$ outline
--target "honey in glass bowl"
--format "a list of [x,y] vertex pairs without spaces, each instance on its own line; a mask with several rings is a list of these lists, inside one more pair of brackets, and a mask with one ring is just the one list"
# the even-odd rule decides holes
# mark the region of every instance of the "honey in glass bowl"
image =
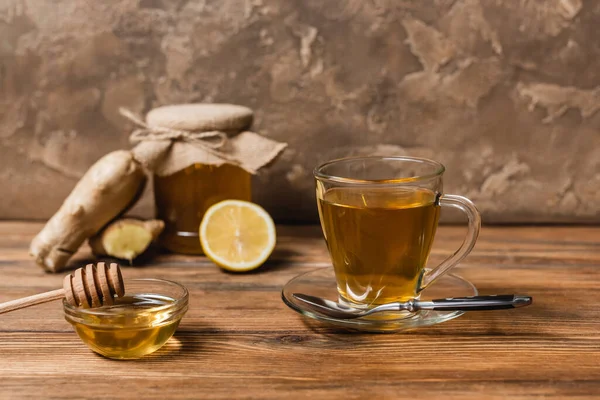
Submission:
[[91,350],[108,358],[119,359],[136,359],[154,352],[159,349],[171,338],[188,308],[188,291],[180,284],[169,281],[157,279],[134,279],[125,281],[126,295],[114,299],[114,304],[95,308],[80,308],[63,301],[63,307],[66,319],[74,328],[80,338]]

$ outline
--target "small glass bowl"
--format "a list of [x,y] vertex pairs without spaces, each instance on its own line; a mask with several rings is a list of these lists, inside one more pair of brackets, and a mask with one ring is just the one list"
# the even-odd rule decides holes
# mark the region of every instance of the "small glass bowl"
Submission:
[[63,300],[63,306],[66,320],[72,325],[82,341],[92,350],[106,357],[116,359],[135,359],[154,352],[163,346],[171,337],[177,328],[181,319],[187,311],[189,295],[185,287],[175,282],[158,279],[133,279],[124,281],[125,297],[118,300],[120,304],[90,309],[75,307]]

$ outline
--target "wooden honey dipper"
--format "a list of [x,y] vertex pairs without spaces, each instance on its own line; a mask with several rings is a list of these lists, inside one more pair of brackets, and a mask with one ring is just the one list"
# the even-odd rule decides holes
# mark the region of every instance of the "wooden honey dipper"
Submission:
[[63,288],[3,303],[0,304],[0,314],[59,299],[64,297],[68,303],[74,306],[87,308],[92,307],[98,307],[104,305],[112,305],[114,302],[114,294],[118,297],[123,297],[125,290],[122,275],[118,264],[112,263],[107,266],[103,261],[96,264],[90,264],[76,270],[73,273],[66,276],[63,281]]

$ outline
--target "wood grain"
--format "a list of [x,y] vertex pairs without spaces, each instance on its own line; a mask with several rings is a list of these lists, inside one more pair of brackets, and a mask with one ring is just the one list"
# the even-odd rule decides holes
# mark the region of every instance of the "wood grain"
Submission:
[[[476,284],[482,293],[522,293],[534,296],[534,305],[522,309],[492,312],[474,312],[437,326],[401,334],[362,334],[332,329],[303,319],[280,302],[280,289],[295,275],[328,263],[327,253],[318,227],[279,227],[279,244],[271,260],[257,272],[243,275],[224,273],[204,258],[159,254],[140,265],[123,268],[125,278],[156,277],[179,281],[190,289],[190,308],[174,338],[161,350],[141,360],[125,362],[113,361],[97,356],[84,346],[64,319],[59,305],[46,304],[0,316],[0,399],[45,397],[58,398],[246,398],[269,399],[292,398],[425,398],[488,399],[517,398],[537,399],[594,398],[600,391],[600,251],[600,227],[485,227],[473,253],[459,268],[459,273]],[[63,276],[45,273],[28,259],[27,246],[41,225],[32,223],[4,222],[0,224],[0,302],[59,287]],[[436,263],[459,247],[465,229],[461,227],[442,227],[437,235],[431,262]],[[81,263],[91,257],[85,248],[75,259]]]

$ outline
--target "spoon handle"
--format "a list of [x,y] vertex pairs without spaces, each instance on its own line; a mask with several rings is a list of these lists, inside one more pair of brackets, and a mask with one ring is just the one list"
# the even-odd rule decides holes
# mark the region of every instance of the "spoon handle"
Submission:
[[17,310],[31,306],[44,303],[62,298],[64,297],[64,289],[58,289],[56,290],[47,292],[18,299],[2,303],[0,303],[0,314],[1,314]]
[[456,311],[466,311],[489,310],[505,309],[516,308],[526,306],[532,303],[532,298],[528,296],[516,295],[491,295],[436,299],[429,301],[420,302],[414,305],[421,309]]

